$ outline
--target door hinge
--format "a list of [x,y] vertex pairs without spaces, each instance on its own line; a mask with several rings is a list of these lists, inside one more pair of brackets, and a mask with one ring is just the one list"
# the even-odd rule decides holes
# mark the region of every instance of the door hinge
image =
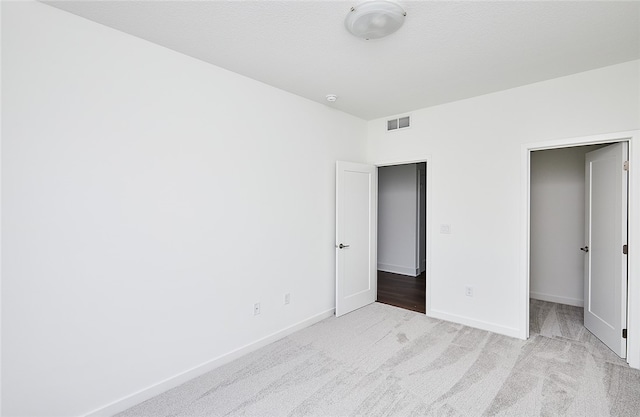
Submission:
[[625,161],[623,164],[623,167],[624,171],[629,171],[629,161]]
[[622,338],[626,339],[627,337],[627,329],[622,329]]
[[622,253],[625,255],[629,254],[628,253],[628,247],[625,243],[625,245],[623,245],[622,249]]

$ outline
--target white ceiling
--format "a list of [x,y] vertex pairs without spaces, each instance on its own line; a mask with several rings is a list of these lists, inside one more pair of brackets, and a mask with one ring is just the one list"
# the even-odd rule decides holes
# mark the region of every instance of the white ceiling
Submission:
[[[53,6],[315,101],[320,102],[367,120],[392,115],[640,58],[640,2],[534,1],[489,2],[485,1],[398,1],[407,12],[405,24],[399,31],[384,39],[367,41],[355,38],[344,29],[344,19],[350,8],[360,1],[148,1],[55,1],[47,3]],[[330,93],[339,95],[338,101],[329,105],[324,97]]]

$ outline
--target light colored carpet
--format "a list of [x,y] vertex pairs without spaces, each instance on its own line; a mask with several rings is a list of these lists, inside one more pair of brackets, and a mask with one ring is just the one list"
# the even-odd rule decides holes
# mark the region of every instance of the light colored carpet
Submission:
[[633,370],[582,327],[582,309],[531,300],[531,338],[524,341],[426,317],[418,313],[376,303],[337,319],[332,317],[239,359],[121,413],[117,417],[166,416],[553,416],[640,416],[640,371]]

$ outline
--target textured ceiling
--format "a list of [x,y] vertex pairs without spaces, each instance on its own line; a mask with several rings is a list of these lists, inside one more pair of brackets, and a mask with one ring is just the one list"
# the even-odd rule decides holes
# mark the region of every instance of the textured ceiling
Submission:
[[[515,1],[499,2],[477,1],[398,1],[408,13],[405,24],[399,31],[384,39],[367,41],[354,38],[344,28],[344,19],[351,6],[360,1],[148,1],[54,1],[47,4],[318,102],[323,103],[367,120],[392,115],[640,58],[640,1],[590,1]],[[324,97],[330,93],[338,95],[338,102],[327,104]]]

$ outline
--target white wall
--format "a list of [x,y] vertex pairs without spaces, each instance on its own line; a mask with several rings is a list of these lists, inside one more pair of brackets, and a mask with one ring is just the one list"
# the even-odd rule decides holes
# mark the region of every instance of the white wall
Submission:
[[[429,315],[524,338],[522,289],[521,236],[522,231],[521,204],[521,155],[523,144],[562,138],[638,129],[640,125],[639,85],[640,61],[621,64],[412,112],[412,128],[398,132],[391,138],[385,132],[385,118],[369,121],[369,162],[377,164],[385,164],[426,159],[431,168],[430,215],[431,228],[427,302]],[[451,234],[439,234],[439,224],[451,224]],[[465,297],[466,285],[474,287],[474,297]]]
[[585,153],[598,148],[600,146],[590,146],[538,151],[531,154],[530,217],[531,226],[530,239],[530,294],[532,298],[578,306],[583,306],[584,274],[584,252],[579,250],[585,243]]
[[[2,3],[3,102],[2,159],[2,348],[3,416],[66,416],[83,414],[300,323],[330,314],[334,306],[335,160],[365,160],[366,125],[364,121],[39,3]],[[253,303],[262,302],[262,315],[253,317]],[[284,293],[291,292],[291,304],[284,307]]]
[[417,210],[418,204],[417,164],[407,164],[378,168],[378,270],[412,276],[417,276],[416,271],[419,265],[416,257],[418,240]]

